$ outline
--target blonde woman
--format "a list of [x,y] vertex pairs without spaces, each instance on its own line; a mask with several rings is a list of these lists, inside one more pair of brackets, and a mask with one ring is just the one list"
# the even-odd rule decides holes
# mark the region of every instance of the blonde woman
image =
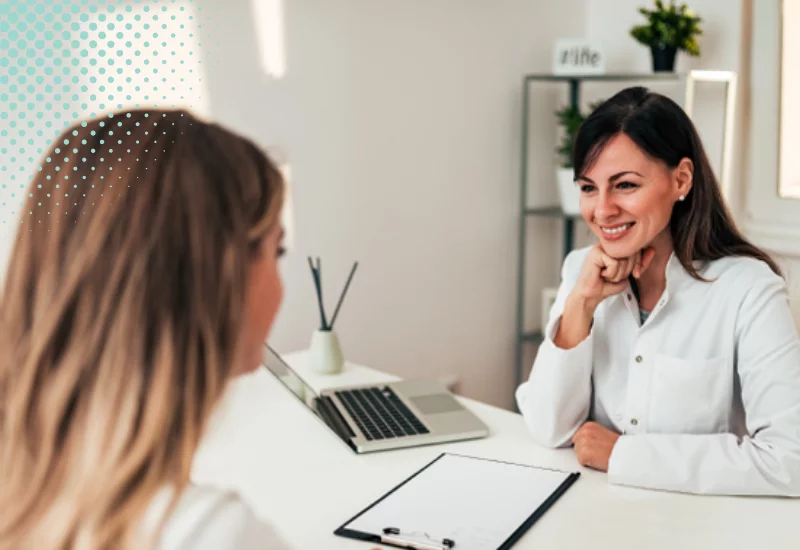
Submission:
[[279,221],[284,189],[280,174],[264,154],[249,141],[182,111],[136,110],[82,123],[67,130],[56,142],[31,183],[0,302],[0,550],[88,550],[156,548],[227,549],[282,548],[281,542],[236,495],[189,484],[190,465],[207,421],[232,376],[254,369],[261,363],[262,347],[283,296],[277,268],[282,232]]

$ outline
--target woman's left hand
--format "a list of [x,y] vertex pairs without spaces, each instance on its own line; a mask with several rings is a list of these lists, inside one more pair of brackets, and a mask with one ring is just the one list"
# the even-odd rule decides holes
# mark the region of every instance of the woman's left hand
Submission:
[[572,439],[575,453],[580,464],[587,467],[604,472],[608,471],[610,457],[617,440],[619,439],[620,435],[606,428],[595,422],[587,422],[581,426]]

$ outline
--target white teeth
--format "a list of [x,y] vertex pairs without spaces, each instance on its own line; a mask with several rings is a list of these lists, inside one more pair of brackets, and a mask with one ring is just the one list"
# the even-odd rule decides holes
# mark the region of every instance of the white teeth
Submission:
[[632,224],[625,224],[625,225],[617,227],[617,228],[610,229],[606,228],[601,228],[604,233],[609,234],[617,234],[622,232],[628,229],[631,225]]

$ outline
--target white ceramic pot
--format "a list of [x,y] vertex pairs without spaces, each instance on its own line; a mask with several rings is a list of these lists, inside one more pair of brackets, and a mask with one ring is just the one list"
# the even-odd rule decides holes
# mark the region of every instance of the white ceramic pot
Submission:
[[580,215],[580,190],[578,185],[573,179],[573,169],[560,167],[556,171],[556,175],[561,206],[565,214],[572,215]]
[[337,374],[343,370],[344,361],[337,334],[333,331],[326,331],[318,330],[313,333],[311,342],[310,353],[310,367],[313,372],[324,375]]

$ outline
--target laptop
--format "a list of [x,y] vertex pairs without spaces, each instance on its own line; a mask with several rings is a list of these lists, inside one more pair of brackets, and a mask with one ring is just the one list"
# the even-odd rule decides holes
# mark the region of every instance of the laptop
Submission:
[[443,384],[435,380],[412,380],[389,383],[326,389],[318,394],[266,343],[264,365],[274,375],[357,454],[486,437],[490,433],[486,425],[456,400]]

